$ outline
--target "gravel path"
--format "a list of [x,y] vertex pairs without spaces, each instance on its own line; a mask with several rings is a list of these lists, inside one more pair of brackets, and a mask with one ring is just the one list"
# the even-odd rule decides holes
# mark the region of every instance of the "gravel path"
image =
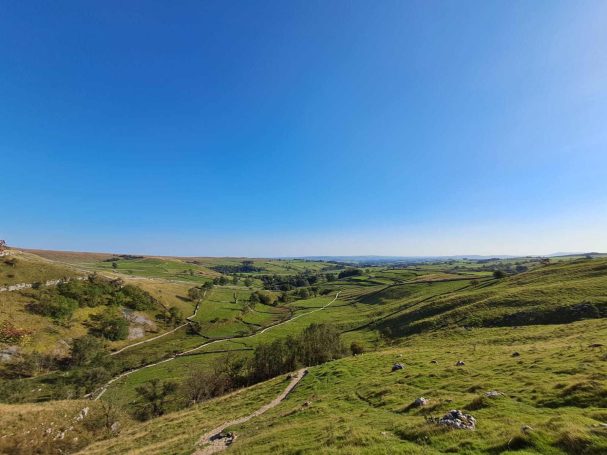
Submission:
[[275,407],[286,398],[289,394],[303,378],[308,373],[305,368],[298,371],[292,378],[288,386],[284,389],[282,393],[269,403],[265,405],[248,415],[237,419],[225,422],[221,425],[206,433],[198,440],[197,445],[198,449],[192,455],[209,455],[226,449],[232,443],[233,438],[222,437],[222,432],[229,427],[239,425],[248,421],[253,418],[258,416]]

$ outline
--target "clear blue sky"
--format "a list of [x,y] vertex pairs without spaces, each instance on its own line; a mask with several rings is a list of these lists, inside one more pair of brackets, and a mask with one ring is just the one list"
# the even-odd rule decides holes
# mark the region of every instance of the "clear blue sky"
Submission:
[[542,253],[607,249],[607,2],[539,1],[258,1],[134,1],[0,2],[0,188],[0,237],[20,247],[192,255],[247,255],[380,254],[384,255]]

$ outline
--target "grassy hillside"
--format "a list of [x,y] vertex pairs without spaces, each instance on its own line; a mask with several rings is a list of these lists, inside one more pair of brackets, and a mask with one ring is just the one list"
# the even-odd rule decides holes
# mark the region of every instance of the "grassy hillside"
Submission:
[[379,322],[376,326],[381,330],[397,336],[445,328],[451,326],[484,327],[563,323],[590,318],[607,317],[607,259],[583,259],[569,262],[559,262],[499,280],[494,280],[474,285],[456,294],[442,296],[405,309],[401,312]]
[[82,275],[82,273],[73,267],[68,266],[49,261],[32,254],[15,250],[11,250],[11,255],[0,257],[0,287],[23,283],[30,283],[45,282],[49,280],[53,280]]
[[[390,349],[347,358],[313,368],[286,401],[276,408],[246,424],[232,428],[238,436],[229,453],[255,454],[273,453],[503,453],[510,449],[517,453],[598,454],[607,450],[607,428],[599,425],[607,420],[607,384],[604,372],[607,361],[607,350],[590,346],[607,335],[607,324],[603,319],[563,325],[517,328],[456,330],[412,337]],[[222,398],[136,426],[110,441],[97,443],[82,453],[191,453],[197,437],[220,422],[244,415],[267,401],[284,386],[283,377],[246,390],[234,397]],[[426,421],[425,416],[441,416],[451,409],[461,409],[477,418],[477,431],[447,429]],[[409,406],[418,397],[425,397],[430,403],[420,408]],[[394,362],[403,362],[405,369],[394,373],[390,371]],[[484,396],[489,391],[500,392],[494,399]],[[465,360],[465,366],[455,367],[457,360]]]
[[[607,338],[607,258],[576,257],[547,263],[534,258],[484,261],[462,260],[394,267],[376,266],[337,276],[343,269],[323,262],[264,260],[245,261],[241,258],[162,258],[45,253],[59,263],[24,253],[23,257],[32,262],[31,273],[48,274],[47,270],[94,271],[147,292],[157,303],[138,314],[152,320],[172,306],[184,316],[192,315],[197,303],[188,298],[188,289],[222,275],[217,270],[229,271],[246,266],[251,272],[232,274],[205,294],[191,327],[156,321],[156,329],[135,340],[110,341],[109,349],[130,348],[103,358],[104,375],[89,380],[89,391],[122,372],[146,366],[112,383],[102,397],[103,404],[130,414],[138,405],[137,388],[154,380],[176,382],[179,392],[192,371],[212,371],[223,357],[249,359],[257,346],[299,334],[312,323],[327,323],[337,327],[346,346],[357,341],[367,352],[362,356],[346,358],[313,368],[286,402],[237,429],[238,439],[230,450],[236,453],[293,453],[446,453],[453,452],[493,454],[515,449],[519,453],[602,453],[605,447],[605,413],[607,352],[600,341]],[[88,448],[92,453],[191,453],[198,436],[221,422],[253,410],[285,387],[281,377],[246,390],[180,411],[187,404],[178,393],[166,407],[170,414],[144,423],[128,423],[123,433]],[[90,331],[89,319],[104,308],[80,306],[67,325],[29,310],[43,289],[0,293],[2,316],[34,330],[21,352],[69,352],[69,341]],[[18,385],[15,397],[27,400],[47,400],[73,392],[65,386],[86,377],[87,369],[66,370],[61,368],[14,382],[3,382],[0,387]],[[440,417],[454,407],[477,417],[477,431],[448,430],[426,421],[424,417]],[[288,285],[285,300],[251,306],[249,296],[269,283],[273,286]],[[422,396],[431,401],[422,408],[409,407],[413,400]],[[405,370],[390,374],[393,362],[403,362]],[[95,433],[87,437],[87,444],[106,436]],[[483,394],[495,389],[501,394],[491,399]],[[504,278],[493,278],[495,269],[507,273]],[[271,287],[276,298],[286,291]],[[455,367],[455,361],[464,360],[465,366]],[[264,281],[271,274],[281,278]],[[521,431],[523,424],[534,428]]]

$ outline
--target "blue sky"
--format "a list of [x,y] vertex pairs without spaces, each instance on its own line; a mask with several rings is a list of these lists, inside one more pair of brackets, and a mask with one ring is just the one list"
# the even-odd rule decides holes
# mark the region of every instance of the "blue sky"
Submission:
[[267,256],[333,254],[431,255],[436,254],[544,254],[556,251],[607,250],[607,2],[513,1],[491,2],[321,1],[258,1],[104,2],[3,2],[0,6],[0,157],[4,168],[0,181],[0,238],[22,247],[159,254]]

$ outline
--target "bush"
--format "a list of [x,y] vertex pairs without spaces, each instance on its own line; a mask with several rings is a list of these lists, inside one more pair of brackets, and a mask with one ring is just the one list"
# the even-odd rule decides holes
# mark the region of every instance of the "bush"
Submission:
[[249,382],[256,382],[268,379],[293,370],[299,365],[312,366],[342,357],[346,351],[340,339],[340,334],[334,326],[323,324],[311,324],[297,337],[290,336],[282,340],[278,339],[270,344],[260,344],[256,347],[250,363],[250,371]]
[[350,350],[353,356],[354,355],[359,355],[363,353],[364,353],[364,348],[360,343],[356,342],[352,342],[350,346]]
[[169,397],[175,393],[177,389],[177,383],[169,381],[163,383],[158,379],[153,379],[135,389],[138,396],[138,408],[136,413],[137,417],[143,420],[163,415],[166,411]]
[[74,375],[72,382],[78,387],[84,389],[85,393],[90,393],[111,379],[111,373],[103,367],[94,367],[77,371]]
[[119,310],[115,308],[107,308],[104,312],[98,315],[91,316],[92,326],[91,332],[95,335],[114,341],[127,338],[128,334],[129,325]]
[[134,310],[144,310],[151,309],[157,306],[158,304],[157,300],[152,297],[149,293],[133,285],[126,285],[117,292],[116,302]]
[[70,363],[73,366],[87,366],[96,363],[107,354],[105,343],[99,338],[90,335],[86,335],[82,337],[72,340]]
[[266,305],[270,305],[274,306],[277,302],[277,296],[271,292],[267,291],[256,291],[250,295],[249,302],[254,303],[260,302]]
[[16,327],[11,321],[5,320],[0,325],[0,343],[16,344],[20,344],[26,341],[31,334],[32,330]]
[[61,321],[66,321],[71,319],[75,311],[78,307],[78,303],[76,300],[60,295],[49,293],[42,293],[37,304],[34,305],[35,311],[40,314]]

